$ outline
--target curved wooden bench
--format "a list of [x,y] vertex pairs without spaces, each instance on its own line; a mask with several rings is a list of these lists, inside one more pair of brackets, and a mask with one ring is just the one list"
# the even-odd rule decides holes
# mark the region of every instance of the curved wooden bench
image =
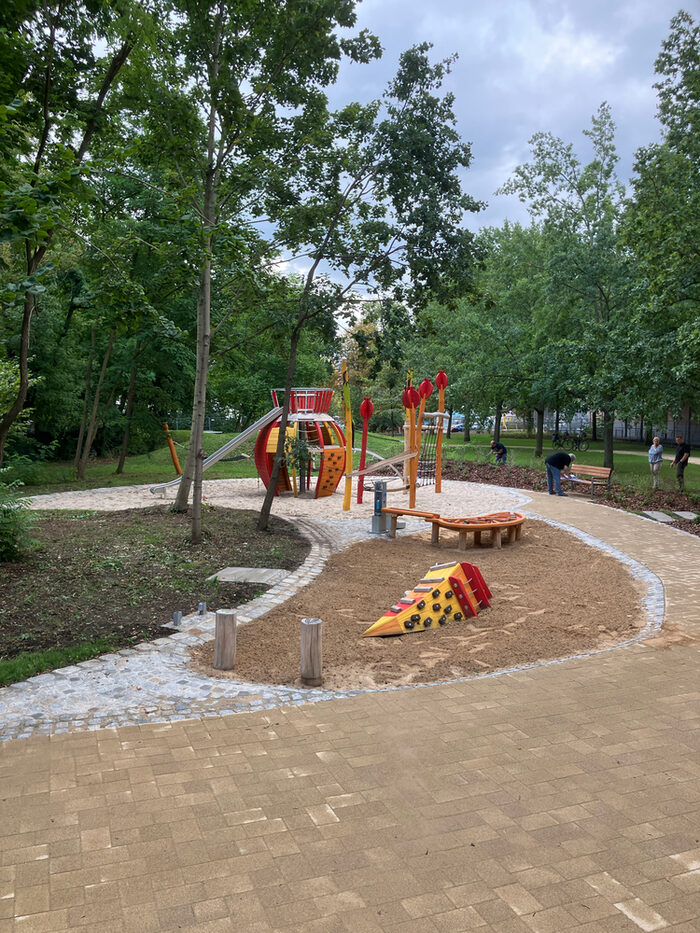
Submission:
[[388,532],[389,537],[394,538],[396,537],[397,524],[399,517],[404,516],[423,518],[427,520],[440,519],[439,513],[417,510],[408,508],[392,507],[383,507],[381,511],[391,517],[390,529]]
[[478,547],[481,543],[481,534],[485,531],[490,532],[492,547],[501,548],[502,544],[502,536],[505,531],[507,542],[519,540],[521,534],[522,526],[525,520],[525,516],[516,512],[498,512],[485,515],[465,518],[443,518],[439,516],[425,517],[425,521],[430,522],[432,526],[431,544],[439,545],[439,534],[441,528],[458,532],[459,536],[459,550],[467,550],[467,535],[473,535],[474,545]]

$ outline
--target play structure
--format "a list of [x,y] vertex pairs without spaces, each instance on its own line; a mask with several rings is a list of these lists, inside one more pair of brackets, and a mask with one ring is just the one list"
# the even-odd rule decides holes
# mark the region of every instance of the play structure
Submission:
[[[276,493],[314,491],[314,498],[329,496],[334,492],[345,472],[346,442],[343,432],[329,413],[334,390],[327,388],[291,388],[288,419],[286,429],[286,461],[280,465]],[[271,394],[279,414],[260,430],[255,444],[254,457],[257,471],[265,486],[269,487],[279,436],[282,410],[280,404],[284,397],[284,390],[276,389]]]
[[[414,389],[410,373],[402,396],[406,417],[403,452],[390,457],[382,457],[367,449],[368,423],[374,409],[371,399],[365,398],[359,409],[363,424],[359,469],[353,471],[352,418],[347,367],[343,360],[341,370],[344,431],[330,414],[333,388],[295,387],[290,389],[284,448],[284,459],[280,466],[275,494],[313,493],[314,498],[330,497],[345,476],[343,510],[350,510],[353,478],[357,480],[357,501],[361,504],[363,491],[373,489],[375,480],[391,481],[390,491],[401,490],[408,493],[410,509],[414,507],[417,487],[434,484],[437,492],[441,492],[441,461],[444,424],[447,419],[444,409],[444,390],[449,382],[443,370],[435,376],[439,399],[437,411],[426,412],[426,404],[433,392],[433,382],[426,378]],[[203,461],[203,470],[222,460],[246,442],[255,438],[254,460],[259,476],[267,488],[270,484],[278,445],[284,402],[284,389],[273,389],[271,393],[274,408]],[[177,485],[181,480],[180,475],[171,481],[151,486],[151,493],[157,493]],[[168,437],[174,464],[177,468],[172,439]],[[368,454],[374,461],[367,464]]]
[[363,633],[363,637],[398,635],[424,631],[477,615],[480,609],[489,606],[492,595],[477,566],[466,562],[451,562],[433,565],[424,577],[379,619]]

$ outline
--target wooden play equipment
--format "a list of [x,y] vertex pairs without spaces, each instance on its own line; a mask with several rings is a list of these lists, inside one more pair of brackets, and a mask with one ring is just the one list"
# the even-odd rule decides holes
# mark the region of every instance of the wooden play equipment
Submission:
[[492,595],[477,566],[466,562],[451,562],[433,565],[424,577],[379,619],[363,633],[363,637],[396,635],[424,631],[477,615],[480,609],[489,606]]
[[381,510],[390,517],[391,523],[388,535],[393,538],[396,534],[398,519],[404,516],[419,518],[431,523],[432,529],[431,544],[438,545],[441,528],[457,532],[459,536],[459,549],[467,550],[467,535],[473,535],[474,546],[480,546],[482,532],[489,532],[491,547],[501,548],[503,535],[505,532],[507,542],[519,540],[526,516],[516,512],[500,512],[466,518],[443,518],[437,513],[397,507],[386,507]]
[[168,423],[164,423],[163,425],[166,435],[167,442],[169,447],[173,464],[178,476],[182,476],[182,471],[172,437],[169,428]]
[[[424,379],[417,390],[412,384],[412,373],[408,374],[402,400],[405,409],[404,442],[404,452],[387,458],[379,458],[368,466],[365,462],[367,451],[367,438],[368,422],[374,410],[371,399],[366,397],[360,407],[360,414],[363,420],[363,434],[360,464],[359,468],[350,474],[349,478],[358,480],[357,502],[362,503],[362,491],[373,487],[365,485],[365,477],[378,478],[376,474],[390,468],[393,476],[389,477],[390,482],[398,481],[391,487],[387,487],[387,492],[402,490],[409,492],[409,510],[415,507],[417,487],[434,484],[437,492],[441,492],[441,468],[442,438],[446,416],[444,409],[444,390],[448,382],[445,372],[440,371],[436,377],[439,393],[438,411],[426,412],[426,404],[433,392],[433,385],[430,379]],[[397,464],[403,464],[404,473],[403,478],[395,468]]]
[[591,466],[575,462],[575,466],[571,468],[574,475],[570,478],[562,474],[561,478],[562,484],[567,484],[563,487],[572,491],[589,491],[593,499],[595,487],[601,487],[610,492],[611,480],[613,469],[608,467]]
[[[333,392],[331,388],[291,388],[287,430],[287,437],[292,441],[305,446],[310,458],[301,465],[299,480],[302,489],[311,489],[312,480],[315,474],[314,498],[330,496],[337,487],[345,471],[346,455],[346,442],[342,431],[329,413]],[[278,416],[261,430],[255,443],[254,456],[256,467],[265,487],[269,485],[278,441],[281,411],[279,404],[285,390],[277,389],[271,392]],[[290,492],[296,479],[296,465],[291,470],[287,464],[281,465],[276,493]]]

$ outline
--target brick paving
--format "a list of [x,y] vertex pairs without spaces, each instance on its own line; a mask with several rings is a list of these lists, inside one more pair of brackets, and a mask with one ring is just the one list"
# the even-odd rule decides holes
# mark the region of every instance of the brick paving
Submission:
[[94,729],[83,723],[57,734],[15,738],[0,744],[0,931],[234,931],[359,931],[495,931],[499,933],[607,933],[662,930],[698,933],[700,916],[700,540],[675,529],[572,497],[561,499],[532,493],[531,511],[598,539],[644,567],[663,584],[665,621],[661,632],[612,651],[486,678],[267,707],[249,712]]

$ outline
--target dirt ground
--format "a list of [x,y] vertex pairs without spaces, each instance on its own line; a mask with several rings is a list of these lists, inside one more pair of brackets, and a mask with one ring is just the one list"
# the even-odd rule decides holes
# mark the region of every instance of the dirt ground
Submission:
[[[192,651],[192,665],[202,673],[258,683],[299,685],[300,618],[314,617],[323,619],[323,669],[325,689],[344,689],[435,682],[569,655],[616,643],[635,634],[645,624],[641,609],[642,589],[620,562],[569,534],[541,522],[527,520],[520,541],[499,549],[470,548],[465,552],[456,549],[456,537],[443,533],[439,549],[430,545],[430,535],[365,541],[331,557],[320,577],[279,608],[238,629],[235,671],[224,673],[212,670],[213,642]],[[493,595],[491,606],[474,618],[448,624],[442,628],[400,636],[363,638],[360,634],[421,578],[432,564],[468,559],[479,567]]]

